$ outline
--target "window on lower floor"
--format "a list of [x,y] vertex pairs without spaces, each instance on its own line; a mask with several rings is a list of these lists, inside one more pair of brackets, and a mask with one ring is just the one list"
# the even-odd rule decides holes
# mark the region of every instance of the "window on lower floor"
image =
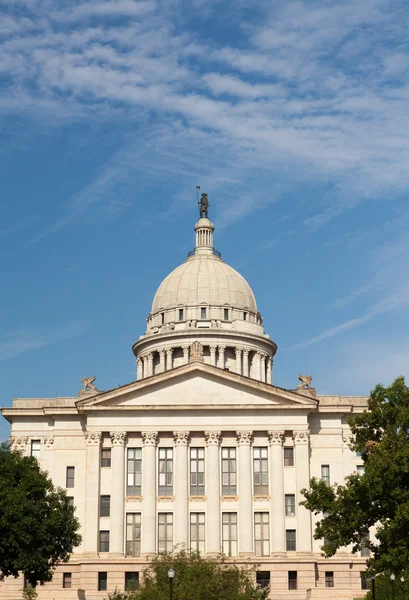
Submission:
[[222,448],[222,495],[236,495],[237,491],[236,482],[236,448]]
[[75,479],[75,467],[71,466],[70,466],[66,468],[66,488],[72,488],[74,487]]
[[268,571],[257,571],[256,574],[256,584],[260,586],[262,588],[269,588],[270,586],[270,572]]
[[67,500],[68,504],[70,507],[74,507],[74,497],[70,496],[67,496]]
[[72,574],[70,573],[63,573],[63,588],[67,589],[72,587]]
[[357,475],[362,476],[364,475],[365,469],[364,465],[357,465],[356,469]]
[[125,575],[125,591],[136,591],[139,587],[139,572],[126,572]]
[[101,467],[111,467],[111,448],[103,448],[101,451]]
[[98,572],[98,591],[106,591],[107,589],[107,572]]
[[295,516],[295,495],[293,494],[286,494],[285,497],[285,515],[288,516]]
[[297,572],[295,571],[288,571],[288,589],[291,590],[297,590]]
[[173,513],[158,513],[158,553],[171,552],[173,547]]
[[325,572],[325,587],[329,588],[333,588],[334,586],[334,572]]
[[205,491],[205,481],[204,477],[205,463],[205,448],[190,448],[190,495],[204,495]]
[[222,515],[222,535],[223,553],[229,556],[237,556],[237,513],[233,512],[223,512]]
[[159,479],[158,484],[158,492],[160,496],[173,496],[173,448],[159,448],[159,471],[158,475]]
[[269,512],[256,512],[254,515],[255,548],[255,556],[269,556],[270,552],[269,543]]
[[371,580],[370,578],[366,578],[362,576],[363,574],[361,573],[361,589],[363,590],[367,590],[371,589]]
[[110,532],[106,530],[101,530],[99,533],[99,552],[109,552],[110,534]]
[[190,513],[190,546],[191,550],[199,552],[204,555],[205,551],[205,513]]
[[127,496],[141,496],[141,484],[142,462],[142,448],[127,448]]
[[101,495],[100,498],[100,516],[103,517],[109,517],[110,515],[110,496],[108,495]]
[[140,556],[141,548],[141,513],[126,513],[126,556]]
[[31,456],[32,456],[38,459],[40,458],[41,446],[41,441],[39,440],[32,440],[31,443]]
[[255,495],[268,495],[268,449],[265,447],[253,447],[253,469],[254,491]]
[[296,530],[290,529],[292,530],[286,530],[286,550],[289,551],[295,551],[296,549]]
[[294,466],[294,448],[292,447],[284,447],[284,466]]

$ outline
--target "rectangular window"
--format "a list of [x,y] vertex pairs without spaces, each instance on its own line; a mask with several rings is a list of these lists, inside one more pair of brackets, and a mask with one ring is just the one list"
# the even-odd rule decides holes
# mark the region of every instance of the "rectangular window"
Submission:
[[222,515],[222,535],[223,553],[229,556],[237,556],[237,513],[230,512],[232,513],[223,512]]
[[106,591],[107,589],[107,572],[98,572],[98,591]]
[[236,482],[236,448],[222,448],[222,495],[236,495],[237,491]]
[[161,496],[172,496],[173,492],[173,448],[159,448],[159,465],[158,476],[159,480],[158,485],[158,494]]
[[229,320],[229,310],[225,308],[224,311],[224,320]]
[[356,457],[361,458],[362,454],[361,452],[357,450],[356,453]]
[[334,572],[325,572],[325,587],[329,588],[333,588],[334,586]]
[[204,307],[202,307],[201,310],[201,319],[206,319],[207,317],[207,309]]
[[295,516],[295,495],[293,494],[286,494],[285,497],[285,515],[288,516]]
[[269,588],[270,586],[270,572],[268,571],[257,571],[256,574],[256,584],[262,588]]
[[101,495],[100,498],[100,517],[109,517],[110,515],[110,496],[108,495]]
[[179,321],[183,321],[184,317],[184,311],[183,309],[179,309]]
[[362,576],[363,574],[362,572],[361,575],[361,589],[363,590],[367,590],[371,589],[371,580],[370,578],[366,578]]
[[39,440],[32,440],[31,443],[31,456],[36,457],[34,458],[39,459],[40,457],[41,445],[41,441]]
[[126,513],[126,556],[134,556],[132,557],[140,556],[141,548],[141,513]]
[[72,577],[71,573],[63,573],[63,588],[68,589],[70,589],[72,584]]
[[360,476],[364,475],[365,468],[364,465],[357,465],[356,469],[357,471],[357,475]]
[[369,544],[369,535],[366,535],[361,541],[361,557],[369,557],[370,555],[370,549],[367,545],[368,542]]
[[74,507],[74,497],[72,496],[67,496],[67,501],[69,506]]
[[75,477],[75,467],[67,467],[66,470],[66,488],[72,488],[74,487]]
[[101,452],[101,467],[111,467],[111,449],[109,448],[103,448]]
[[99,552],[109,552],[110,534],[110,532],[106,530],[103,530],[99,532]]
[[297,590],[297,572],[295,571],[288,571],[288,589],[291,590]]
[[141,487],[142,465],[142,448],[127,448],[127,496],[141,496]]
[[191,550],[199,552],[204,555],[205,551],[205,513],[190,513],[190,546]]
[[253,468],[254,490],[254,495],[268,495],[268,449],[265,447],[253,447]]
[[325,482],[328,485],[330,485],[330,469],[329,465],[322,465],[321,468],[321,480]]
[[284,466],[294,466],[294,448],[292,447],[284,447]]
[[139,587],[139,572],[125,572],[125,591],[136,591]]
[[254,515],[254,526],[255,548],[255,552],[256,556],[270,556],[269,539],[269,512],[256,512]]
[[286,530],[286,550],[289,551],[296,551],[296,530],[290,529],[292,530]]
[[171,552],[173,547],[173,513],[158,513],[158,552]]
[[163,325],[165,321],[165,315],[162,311],[161,316],[161,324]]
[[204,448],[190,448],[190,495],[205,495],[205,472],[204,474],[205,466],[205,452]]
[[247,312],[244,312],[243,315],[243,320],[246,321],[247,321]]

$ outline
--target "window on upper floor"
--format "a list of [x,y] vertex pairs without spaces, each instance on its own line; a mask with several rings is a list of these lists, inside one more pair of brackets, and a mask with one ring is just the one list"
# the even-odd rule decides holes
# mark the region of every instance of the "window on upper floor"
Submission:
[[72,585],[72,574],[70,573],[63,573],[63,585],[62,587],[66,589],[70,589]]
[[286,532],[286,551],[296,551],[296,530],[292,529],[287,529]]
[[291,590],[297,590],[297,571],[288,571],[288,589]]
[[34,458],[38,459],[40,458],[41,446],[41,441],[39,440],[32,440],[31,443],[31,456],[36,457]]
[[159,477],[158,486],[158,494],[161,496],[173,496],[173,448],[159,448],[159,460],[158,479]]
[[165,322],[165,314],[163,311],[161,314],[161,324],[163,325]]
[[141,550],[141,513],[126,513],[126,556],[134,556],[132,557],[140,556]]
[[357,465],[356,467],[357,475],[361,476],[364,475],[365,469],[364,465]]
[[71,466],[70,466],[66,468],[66,488],[73,488],[75,483],[75,467]]
[[127,496],[140,496],[141,494],[142,461],[142,448],[127,448]]
[[321,480],[323,481],[328,485],[330,485],[330,469],[329,465],[321,465]]
[[284,447],[284,466],[294,466],[294,448],[292,447]]
[[183,321],[184,319],[184,311],[183,309],[179,309],[179,313],[178,311],[179,317],[179,321]]
[[366,534],[361,540],[361,557],[369,557],[371,553],[370,550],[370,548],[368,546],[370,538],[369,539],[369,534]]
[[110,495],[101,495],[100,498],[100,517],[109,517],[110,515]]
[[99,552],[109,552],[110,542],[110,532],[107,530],[101,530],[99,533]]
[[224,309],[224,319],[225,321],[229,320],[229,309],[225,308]]
[[205,513],[190,513],[190,550],[200,552],[201,554],[205,554]]
[[139,572],[125,572],[125,591],[136,591],[139,587]]
[[254,528],[255,548],[255,552],[256,556],[270,556],[269,539],[269,512],[255,512],[254,515]]
[[265,447],[253,447],[253,468],[254,490],[254,495],[268,495],[268,449]]
[[236,495],[237,491],[236,470],[236,448],[222,448],[222,495]]
[[285,497],[285,516],[295,516],[295,495],[293,494],[286,494]]
[[248,312],[247,314],[247,312],[243,312],[243,320],[246,321],[247,321]]
[[190,495],[205,495],[205,448],[196,448],[192,447],[190,450]]
[[72,496],[67,496],[67,501],[69,506],[74,507],[74,497]]
[[334,572],[325,572],[325,587],[329,588],[333,588],[334,586]]
[[270,571],[256,571],[256,584],[262,588],[269,588],[270,586]]
[[101,453],[101,467],[111,467],[111,448],[102,448]]
[[158,513],[158,553],[171,552],[173,548],[173,513]]
[[207,311],[206,307],[201,307],[201,319],[206,319],[207,317]]
[[237,512],[222,512],[222,543],[223,553],[228,556],[237,556]]

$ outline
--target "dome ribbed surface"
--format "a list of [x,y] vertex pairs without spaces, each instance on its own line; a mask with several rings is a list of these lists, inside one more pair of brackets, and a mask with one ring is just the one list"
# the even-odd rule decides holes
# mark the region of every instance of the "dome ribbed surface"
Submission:
[[219,259],[206,256],[196,256],[178,267],[166,277],[159,287],[153,300],[152,313],[183,305],[191,306],[203,303],[222,306],[227,305],[236,308],[257,312],[257,307],[254,295],[247,281],[234,269]]

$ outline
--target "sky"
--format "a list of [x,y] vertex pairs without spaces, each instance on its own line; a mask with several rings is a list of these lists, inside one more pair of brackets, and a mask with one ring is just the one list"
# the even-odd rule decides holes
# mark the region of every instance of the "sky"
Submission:
[[[154,294],[162,279],[184,260],[194,245],[193,225],[197,219],[196,184],[209,195],[211,220],[216,224],[215,244],[225,260],[251,283],[266,330],[279,347],[274,364],[274,384],[290,389],[296,387],[298,373],[311,374],[318,394],[366,395],[379,381],[386,385],[400,375],[409,376],[409,54],[407,1],[401,0],[108,0],[98,1],[0,0],[0,284],[0,406],[10,406],[13,397],[77,396],[82,377],[96,375],[98,388],[106,390],[136,379],[132,344],[143,332]],[[7,421],[0,420],[0,441],[10,435]]]

